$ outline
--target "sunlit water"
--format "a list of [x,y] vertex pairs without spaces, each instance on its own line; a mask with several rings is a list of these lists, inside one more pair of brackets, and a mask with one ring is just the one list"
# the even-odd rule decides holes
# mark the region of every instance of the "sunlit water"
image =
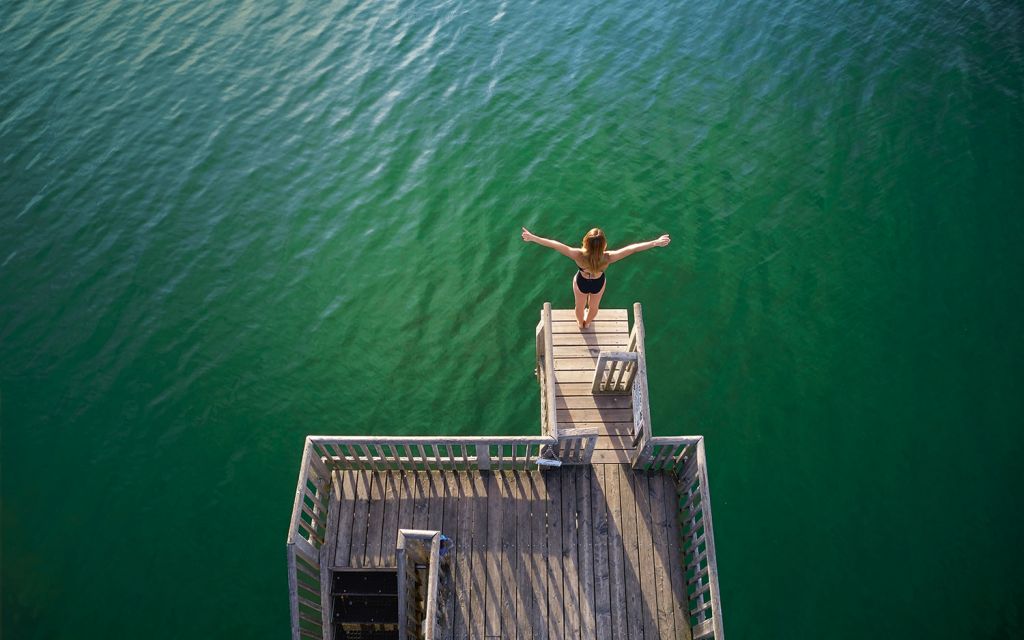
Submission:
[[304,434],[531,434],[539,429],[532,332],[542,301],[571,305],[569,261],[519,238],[519,226],[573,243],[592,225],[604,226],[614,246],[671,233],[673,243],[611,267],[605,306],[645,305],[654,432],[706,434],[726,625],[730,638],[1009,638],[1024,635],[1021,491],[1024,240],[1024,28],[1020,3],[1006,2],[534,2],[35,2],[0,3],[0,444],[2,448],[2,635],[6,638],[282,638],[288,626],[284,541]]

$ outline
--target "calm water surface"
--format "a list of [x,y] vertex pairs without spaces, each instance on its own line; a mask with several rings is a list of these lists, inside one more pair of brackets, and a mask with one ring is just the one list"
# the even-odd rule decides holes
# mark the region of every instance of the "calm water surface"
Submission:
[[672,246],[633,257],[609,271],[606,306],[646,305],[654,430],[659,434],[706,434],[726,625],[731,638],[1011,638],[1024,636],[1021,489],[1024,411],[1024,9],[1016,2],[595,2],[346,1],[315,3],[12,0],[0,4],[0,440],[2,456],[2,635],[7,638],[149,638],[285,637],[288,623],[284,543],[303,437],[308,433],[531,434],[538,430],[532,331],[542,302],[571,305],[569,261],[519,239],[519,226],[574,243],[590,226],[601,225],[616,245],[672,233]]

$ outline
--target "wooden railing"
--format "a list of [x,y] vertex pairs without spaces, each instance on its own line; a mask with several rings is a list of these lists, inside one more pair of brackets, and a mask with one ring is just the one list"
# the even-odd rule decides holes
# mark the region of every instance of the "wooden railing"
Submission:
[[[637,354],[636,370],[632,386],[633,428],[633,445],[637,456],[644,450],[651,435],[650,408],[647,378],[647,370],[644,325],[641,304],[637,302],[633,304],[634,322],[629,341],[629,351]],[[637,457],[632,462],[636,465]]]
[[303,452],[286,547],[287,554],[291,620],[291,636],[293,640],[304,638],[323,640],[325,631],[329,628],[328,611],[322,588],[323,573],[320,561],[320,549],[323,545],[326,534],[330,484],[330,472],[307,437]]
[[438,635],[440,564],[440,531],[431,531],[401,529],[398,533],[397,560],[399,595],[399,637],[405,640],[434,640]]
[[691,586],[694,590],[689,594],[691,622],[693,640],[711,639],[724,640],[723,621],[713,527],[711,501],[708,480],[704,441],[701,437],[696,446],[695,457],[678,477],[680,500],[679,514],[683,541],[683,560],[685,567],[688,591]]
[[672,437],[653,437],[649,439],[643,449],[637,451],[633,465],[634,469],[653,472],[671,472],[678,475],[682,473],[686,463],[694,458],[697,444],[702,440],[702,436],[676,436]]
[[584,464],[589,462],[598,438],[598,428],[581,428],[563,432],[559,438],[547,436],[449,437],[381,437],[347,436],[309,436],[309,440],[326,468],[333,470],[351,469],[376,471],[393,470],[419,471],[464,470],[536,470],[538,458],[557,459],[566,464]]
[[592,395],[607,394],[630,393],[634,382],[637,365],[638,355],[634,352],[601,352],[596,363],[592,387]]
[[460,437],[373,437],[349,436],[309,436],[309,441],[322,458],[325,466],[333,470],[349,469],[379,471],[388,470],[423,471],[454,470],[510,470],[514,469],[531,470],[536,469],[536,461],[546,448],[556,445],[555,438],[542,436]]
[[541,390],[541,414],[542,434],[558,438],[557,413],[555,403],[555,387],[552,320],[553,316],[550,302],[545,302],[542,309],[541,318],[536,331],[536,341],[537,374]]

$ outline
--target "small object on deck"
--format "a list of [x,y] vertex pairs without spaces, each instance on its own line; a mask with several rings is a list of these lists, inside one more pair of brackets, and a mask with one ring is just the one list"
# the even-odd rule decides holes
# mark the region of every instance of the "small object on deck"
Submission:
[[558,468],[562,466],[562,462],[558,459],[550,446],[545,446],[539,457],[535,461],[541,471],[546,468]]
[[439,557],[444,559],[455,546],[454,540],[441,533],[440,538]]

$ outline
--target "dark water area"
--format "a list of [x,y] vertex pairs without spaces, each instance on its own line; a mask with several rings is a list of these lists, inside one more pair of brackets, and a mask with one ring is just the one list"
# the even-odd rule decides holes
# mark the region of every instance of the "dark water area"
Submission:
[[284,541],[305,434],[533,434],[539,430],[532,333],[542,302],[571,306],[569,261],[519,238],[520,226],[573,243],[591,226],[603,226],[614,247],[671,233],[672,245],[635,256],[609,269],[605,307],[644,303],[654,432],[706,435],[726,630],[731,638],[1015,638],[1024,636],[1024,517],[1021,510],[1024,407],[1024,7],[1015,2],[584,2],[565,5],[519,2],[144,3],[43,1],[0,3],[0,558],[3,638],[281,638],[289,629]]

